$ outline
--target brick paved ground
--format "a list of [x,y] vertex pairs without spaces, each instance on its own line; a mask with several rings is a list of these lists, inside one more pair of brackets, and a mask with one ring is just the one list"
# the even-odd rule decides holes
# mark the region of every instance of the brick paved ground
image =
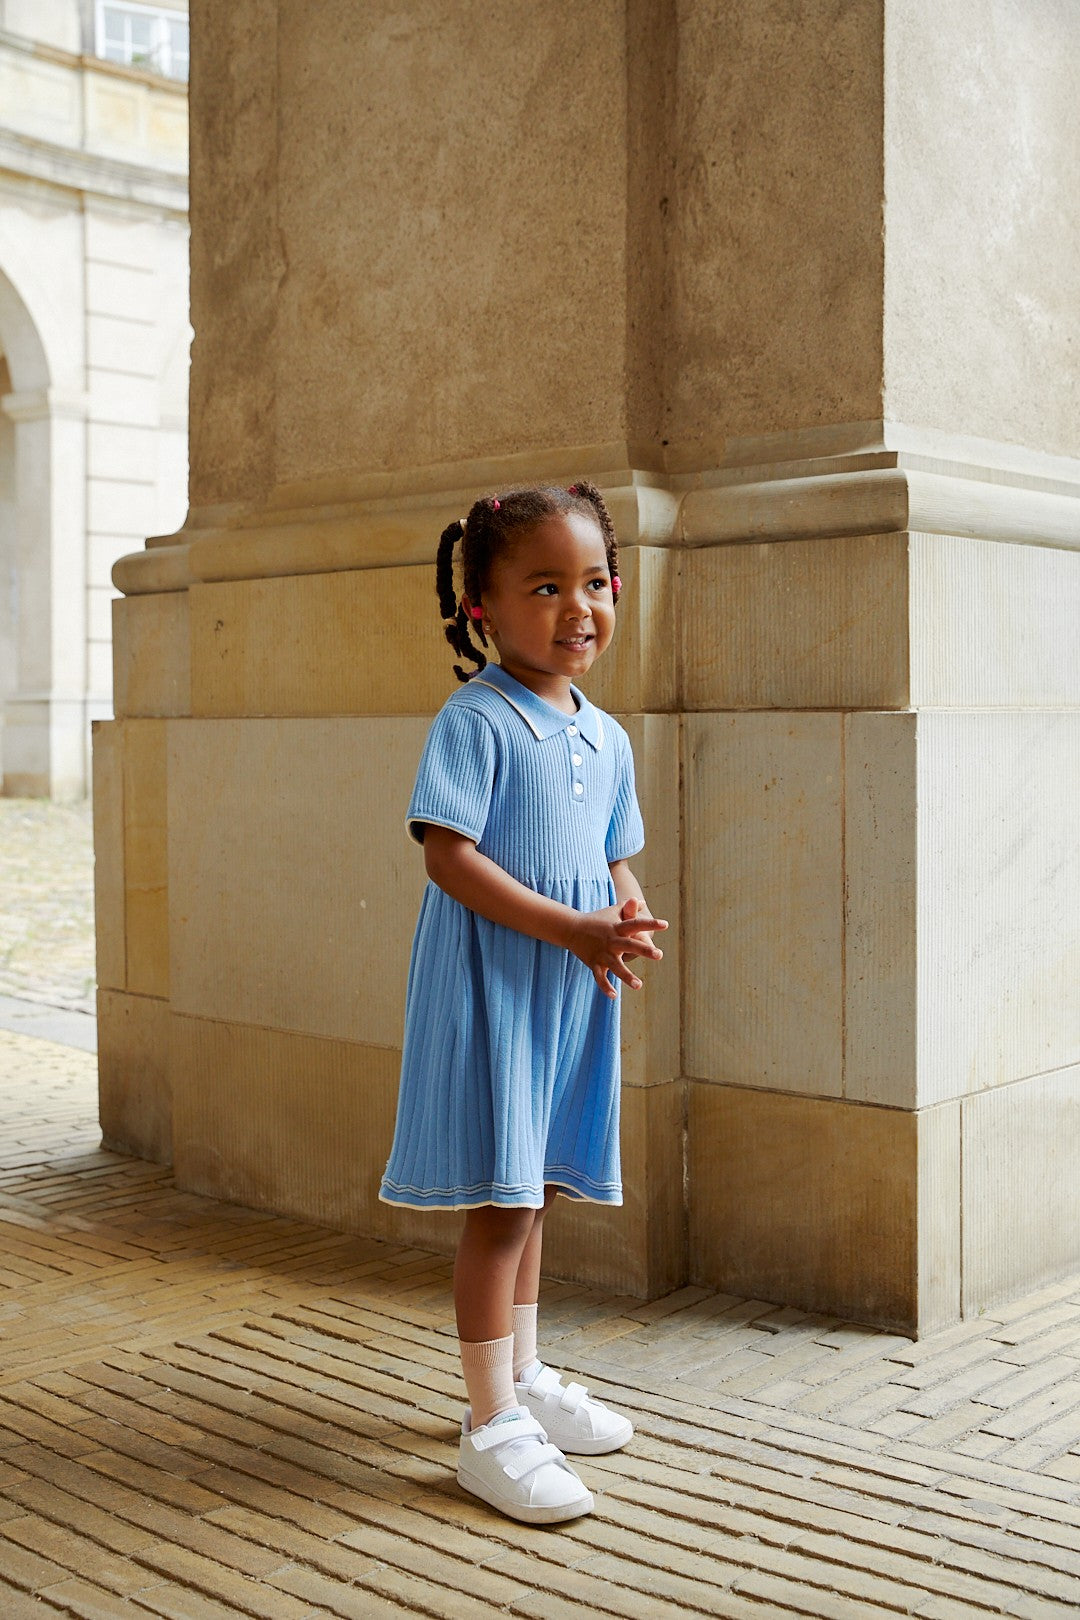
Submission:
[[[1080,1615],[1080,1277],[918,1344],[820,1316],[690,1288],[650,1306],[568,1285],[544,1286],[541,1353],[629,1409],[639,1429],[626,1451],[580,1464],[597,1498],[596,1514],[555,1530],[518,1527],[462,1494],[453,1478],[462,1399],[445,1260],[177,1193],[166,1170],[100,1150],[93,1056],[53,1042],[0,1031],[0,1620],[49,1615],[298,1620],[316,1616],[577,1617],[720,1617],[917,1615],[934,1620],[1001,1614],[1036,1620]],[[87,990],[89,865],[86,814],[0,800],[0,989],[75,1006]]]
[[544,1287],[540,1336],[547,1359],[620,1399],[639,1427],[625,1452],[580,1462],[598,1503],[596,1514],[555,1530],[518,1527],[465,1496],[453,1480],[462,1400],[445,1260],[178,1193],[164,1169],[102,1151],[94,1123],[94,1057],[10,1032],[0,1037],[0,1614],[219,1620],[237,1615],[296,1620],[317,1616],[620,1616],[667,1620],[693,1613],[730,1617],[919,1615],[934,1620],[993,1614],[1063,1620],[1080,1612],[1080,1278],[918,1344],[795,1310],[688,1289],[650,1306],[565,1284]]
[[91,1013],[94,1009],[94,948],[91,801],[59,806],[47,801],[0,798],[0,993]]

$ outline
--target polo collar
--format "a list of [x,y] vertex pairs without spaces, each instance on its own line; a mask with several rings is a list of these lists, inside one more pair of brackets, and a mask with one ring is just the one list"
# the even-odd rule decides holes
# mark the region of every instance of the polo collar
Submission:
[[602,749],[604,741],[604,729],[601,715],[578,688],[571,685],[571,691],[579,709],[575,716],[567,715],[539,697],[496,664],[488,664],[484,669],[471,677],[469,684],[488,686],[498,692],[517,712],[538,740],[544,740],[567,730],[569,725],[576,725],[581,736],[595,749]]

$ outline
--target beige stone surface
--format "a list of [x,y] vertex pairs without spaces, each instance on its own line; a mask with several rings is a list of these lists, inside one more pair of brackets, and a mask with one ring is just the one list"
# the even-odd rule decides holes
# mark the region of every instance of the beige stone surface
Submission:
[[1080,374],[1073,358],[1080,335],[1074,268],[1080,251],[1080,215],[1075,207],[1075,177],[1080,158],[1080,13],[1057,0],[1045,9],[1016,0],[957,0],[945,8],[931,0],[887,0],[884,55],[885,231],[887,267],[884,304],[885,414],[890,418],[1072,454],[1080,450]]
[[614,1207],[559,1198],[544,1225],[544,1273],[644,1297],[656,1297],[686,1281],[686,1228],[682,1193],[685,1086],[679,1081],[645,1089],[624,1088],[621,1103],[621,1144],[624,1203]]
[[326,718],[169,721],[169,906],[172,949],[171,1000],[177,1012],[386,1046],[400,1044],[409,950],[425,875],[421,853],[404,832],[404,814],[427,729],[424,718]]
[[[124,883],[125,889],[126,989],[141,995],[169,998],[169,880],[168,876],[166,720],[140,719],[123,722]],[[190,800],[186,818],[190,819],[190,804],[198,801],[198,794]]]
[[191,713],[191,661],[188,593],[180,591],[115,599],[112,610],[113,687],[114,711],[118,717],[173,717]]
[[399,1050],[171,1013],[169,1041],[174,1097],[174,1167],[179,1187],[258,1208],[272,1209],[348,1230],[391,1235],[390,1208],[377,1203],[377,1189],[392,1139],[400,1058]]
[[684,894],[684,1063],[687,1076],[817,1094],[841,1095],[843,1065],[843,938],[842,717],[832,713],[689,714],[684,720],[685,870],[690,876]]
[[916,1107],[918,1034],[917,979],[917,875],[919,808],[916,799],[917,715],[910,713],[862,713],[844,718],[844,1094],[848,1099],[909,1108]]
[[[350,0],[330,0],[317,8],[278,6],[278,225],[288,246],[288,275],[280,287],[277,318],[277,477],[288,479],[338,467],[419,465],[457,456],[621,437],[624,413],[625,136],[624,7],[615,0],[555,0],[523,17],[517,9],[416,0],[403,27],[400,10],[383,0],[358,13]],[[328,95],[339,107],[333,127],[324,121]],[[494,85],[513,86],[513,94],[492,95]]]
[[634,964],[644,987],[638,993],[624,988],[622,995],[622,1074],[624,1086],[653,1086],[670,1081],[681,1072],[681,949],[680,854],[680,723],[677,715],[622,715],[634,753],[637,791],[646,831],[645,847],[630,861],[653,915],[668,921],[669,929],[653,937],[665,954],[661,963],[638,961]]
[[191,589],[192,713],[200,716],[387,714],[433,715],[457,684],[452,667],[457,658],[444,640],[432,565],[364,570],[194,585]]
[[101,988],[122,989],[126,986],[126,895],[124,853],[125,832],[124,809],[124,746],[122,725],[116,722],[97,721],[92,727],[92,745],[94,840],[94,916],[97,982]]
[[[818,0],[794,8],[784,0],[720,7],[709,0],[677,10],[677,86],[671,102],[668,169],[657,179],[655,200],[668,265],[663,432],[671,465],[715,465],[722,437],[881,417],[884,248],[881,226],[883,174],[883,7]],[[655,318],[653,302],[634,314],[642,321]]]
[[688,710],[901,707],[908,701],[908,633],[907,542],[903,534],[751,544],[733,544],[690,550],[682,559],[679,605],[682,699]]
[[[287,267],[277,208],[267,205],[278,189],[276,138],[278,125],[278,0],[244,0],[244,4],[203,8],[193,32],[194,69],[190,94],[191,268],[191,323],[199,335],[192,348],[190,399],[191,506],[261,495],[273,482],[275,418],[275,335],[278,287]],[[344,69],[349,53],[342,50],[337,58]]]
[[[190,588],[192,697],[191,712],[200,716],[380,714],[432,715],[458,684],[452,666],[463,662],[446,644],[434,584],[434,552],[438,534],[432,533],[432,560],[423,564],[199,584]],[[674,579],[679,559],[669,551],[637,547],[624,550],[620,564],[625,588],[615,642],[583,685],[591,699],[610,712],[671,710],[675,701]]]
[[964,1241],[962,1131],[962,1102],[954,1101],[919,1111],[915,1116],[918,1145],[916,1218],[917,1222],[917,1325],[920,1336],[955,1324],[963,1314],[962,1291],[965,1264]]
[[[185,1189],[405,1243],[424,1243],[448,1253],[455,1246],[463,1217],[447,1211],[414,1211],[380,1203],[377,1194],[394,1131],[400,1050],[173,1013],[169,1041],[174,1098],[174,1161],[177,1184]],[[675,1084],[624,1093],[622,1135],[626,1203],[615,1209],[560,1199],[545,1242],[545,1273],[588,1283],[599,1283],[641,1296],[662,1292],[685,1280],[685,1239],[681,1192],[682,1166],[683,1087]]]
[[[705,1285],[912,1332],[919,1315],[918,1122],[912,1112],[853,1104],[822,1097],[797,1097],[746,1088],[690,1082],[688,1089],[689,1254],[691,1279]],[[940,1289],[930,1290],[937,1309]]]
[[169,1006],[163,999],[99,988],[97,1002],[99,1115],[104,1146],[166,1164],[172,1163],[172,1090],[169,1056]]
[[1019,545],[932,534],[910,534],[911,704],[915,707],[1051,707],[1080,705],[1080,552],[1041,545]]
[[1076,834],[1080,786],[1080,712],[1065,710],[925,711],[918,716],[919,1101],[925,1104],[1080,1063],[1080,908],[1080,846]]
[[1018,1292],[1078,1269],[1080,1258],[1080,1065],[1074,1065],[971,1096],[963,1100],[963,1312],[972,1317]]

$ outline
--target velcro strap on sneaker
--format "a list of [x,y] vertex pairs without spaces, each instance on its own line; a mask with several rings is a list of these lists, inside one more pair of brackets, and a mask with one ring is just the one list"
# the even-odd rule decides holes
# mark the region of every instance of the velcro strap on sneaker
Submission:
[[513,1421],[500,1424],[488,1424],[464,1437],[478,1453],[511,1440],[517,1440],[530,1437],[539,1437],[542,1441],[546,1441],[547,1436],[540,1424],[531,1414],[522,1410],[522,1415]]
[[559,1403],[562,1409],[569,1412],[576,1412],[587,1396],[587,1388],[578,1383],[572,1381],[566,1388]]
[[529,1387],[529,1394],[545,1398],[551,1395],[562,1395],[562,1386],[560,1376],[556,1371],[545,1365]]
[[565,1466],[565,1460],[561,1451],[549,1442],[524,1455],[514,1455],[513,1459],[502,1464],[503,1472],[512,1480],[519,1481],[538,1468],[549,1463],[555,1463]]

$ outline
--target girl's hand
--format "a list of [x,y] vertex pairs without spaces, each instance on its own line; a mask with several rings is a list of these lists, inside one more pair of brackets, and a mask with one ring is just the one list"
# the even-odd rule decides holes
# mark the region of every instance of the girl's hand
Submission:
[[626,964],[626,959],[638,956],[660,961],[664,953],[652,943],[651,932],[669,927],[666,921],[643,914],[645,908],[635,898],[628,898],[621,907],[610,906],[596,912],[579,914],[568,947],[592,972],[599,989],[612,1000],[617,998],[617,990],[609,975],[614,975],[635,990],[643,985]]

